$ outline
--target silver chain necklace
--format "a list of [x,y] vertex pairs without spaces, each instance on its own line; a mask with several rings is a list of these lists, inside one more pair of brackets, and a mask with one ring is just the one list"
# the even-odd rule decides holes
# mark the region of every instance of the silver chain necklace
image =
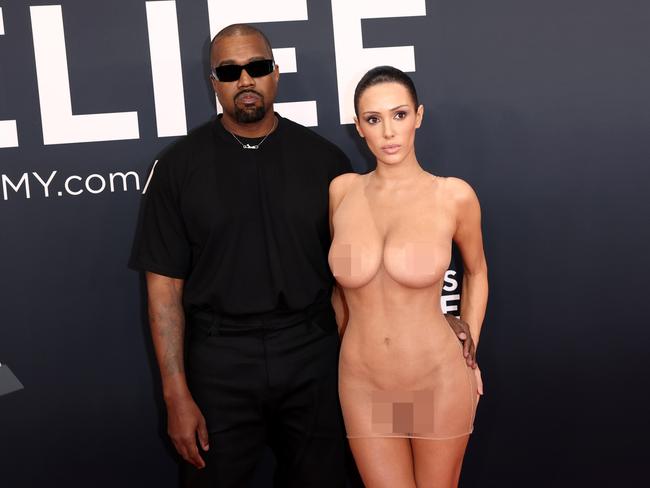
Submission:
[[258,144],[253,145],[246,143],[247,144],[242,143],[238,137],[233,133],[229,131],[228,131],[242,147],[243,149],[247,149],[258,150],[261,145],[273,131],[276,128],[278,120],[277,118],[274,118],[274,123],[272,127],[269,132],[268,132]]

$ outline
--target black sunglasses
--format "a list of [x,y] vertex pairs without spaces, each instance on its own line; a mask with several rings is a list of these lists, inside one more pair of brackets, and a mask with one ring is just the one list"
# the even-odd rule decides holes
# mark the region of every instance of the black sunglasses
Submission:
[[261,60],[252,61],[245,65],[241,65],[231,64],[218,66],[212,69],[212,73],[213,77],[222,82],[230,82],[238,80],[240,78],[242,70],[246,70],[249,75],[254,78],[265,76],[271,73],[274,69],[275,65],[273,60],[269,59]]

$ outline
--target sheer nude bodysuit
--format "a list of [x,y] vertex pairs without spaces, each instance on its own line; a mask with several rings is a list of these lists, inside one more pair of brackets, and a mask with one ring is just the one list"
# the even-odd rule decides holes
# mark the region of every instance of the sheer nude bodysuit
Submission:
[[332,211],[333,242],[329,254],[330,267],[345,296],[349,312],[349,318],[342,341],[339,370],[339,393],[348,437],[397,437],[443,439],[459,437],[471,433],[477,401],[477,388],[474,372],[466,364],[460,343],[443,316],[440,305],[442,281],[450,261],[452,239],[456,228],[454,205],[445,191],[446,179],[425,174],[414,192],[376,192],[370,184],[371,174],[354,176],[344,195]]

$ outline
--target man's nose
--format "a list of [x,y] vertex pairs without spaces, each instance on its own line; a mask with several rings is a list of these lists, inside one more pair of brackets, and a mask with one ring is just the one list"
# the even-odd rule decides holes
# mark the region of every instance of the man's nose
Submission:
[[254,78],[249,75],[245,69],[242,69],[238,82],[238,87],[243,87],[255,85],[255,83]]

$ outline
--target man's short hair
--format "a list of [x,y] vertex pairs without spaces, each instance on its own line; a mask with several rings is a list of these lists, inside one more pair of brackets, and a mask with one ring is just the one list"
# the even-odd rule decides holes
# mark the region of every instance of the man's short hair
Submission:
[[270,55],[270,58],[273,59],[273,51],[270,42],[265,34],[257,28],[247,24],[232,24],[219,31],[211,41],[210,46],[209,59],[211,59],[211,54],[213,48],[219,40],[227,37],[240,36],[257,35],[261,37]]

